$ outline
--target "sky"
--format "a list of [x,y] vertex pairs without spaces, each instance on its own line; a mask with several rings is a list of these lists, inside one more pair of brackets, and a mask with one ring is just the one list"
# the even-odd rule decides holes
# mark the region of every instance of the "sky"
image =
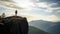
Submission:
[[41,20],[54,21],[60,21],[60,0],[0,0],[0,16],[2,13],[6,13],[6,16],[10,16],[14,15],[15,10],[18,10],[18,16],[27,17],[28,22],[29,21],[36,20]]

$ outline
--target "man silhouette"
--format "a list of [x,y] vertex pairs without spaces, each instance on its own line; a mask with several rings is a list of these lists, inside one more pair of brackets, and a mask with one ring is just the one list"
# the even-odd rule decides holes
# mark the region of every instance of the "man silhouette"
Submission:
[[17,9],[15,12],[15,16],[17,16]]

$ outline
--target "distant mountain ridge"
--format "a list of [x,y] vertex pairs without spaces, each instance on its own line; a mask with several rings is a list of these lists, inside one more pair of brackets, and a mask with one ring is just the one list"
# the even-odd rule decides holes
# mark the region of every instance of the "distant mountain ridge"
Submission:
[[48,32],[52,34],[60,34],[60,29],[59,25],[60,27],[60,22],[53,22],[41,20],[37,20],[29,22],[30,27],[31,26],[34,26],[40,29]]

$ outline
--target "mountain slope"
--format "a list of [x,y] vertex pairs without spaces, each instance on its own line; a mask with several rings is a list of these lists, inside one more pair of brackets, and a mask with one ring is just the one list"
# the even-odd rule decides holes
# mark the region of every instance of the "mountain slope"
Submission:
[[45,32],[35,27],[31,26],[29,28],[29,34],[48,34],[48,32]]
[[60,22],[57,22],[55,25],[47,29],[51,34],[60,34]]

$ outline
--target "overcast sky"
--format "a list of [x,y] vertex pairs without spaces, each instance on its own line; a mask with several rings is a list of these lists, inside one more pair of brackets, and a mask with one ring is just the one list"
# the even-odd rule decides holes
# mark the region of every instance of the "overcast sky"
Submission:
[[14,11],[17,9],[18,10],[18,14],[19,16],[22,15],[24,16],[25,15],[29,21],[34,20],[42,20],[55,21],[60,21],[60,0],[0,0],[0,16],[4,11],[6,14],[6,16],[14,15]]

